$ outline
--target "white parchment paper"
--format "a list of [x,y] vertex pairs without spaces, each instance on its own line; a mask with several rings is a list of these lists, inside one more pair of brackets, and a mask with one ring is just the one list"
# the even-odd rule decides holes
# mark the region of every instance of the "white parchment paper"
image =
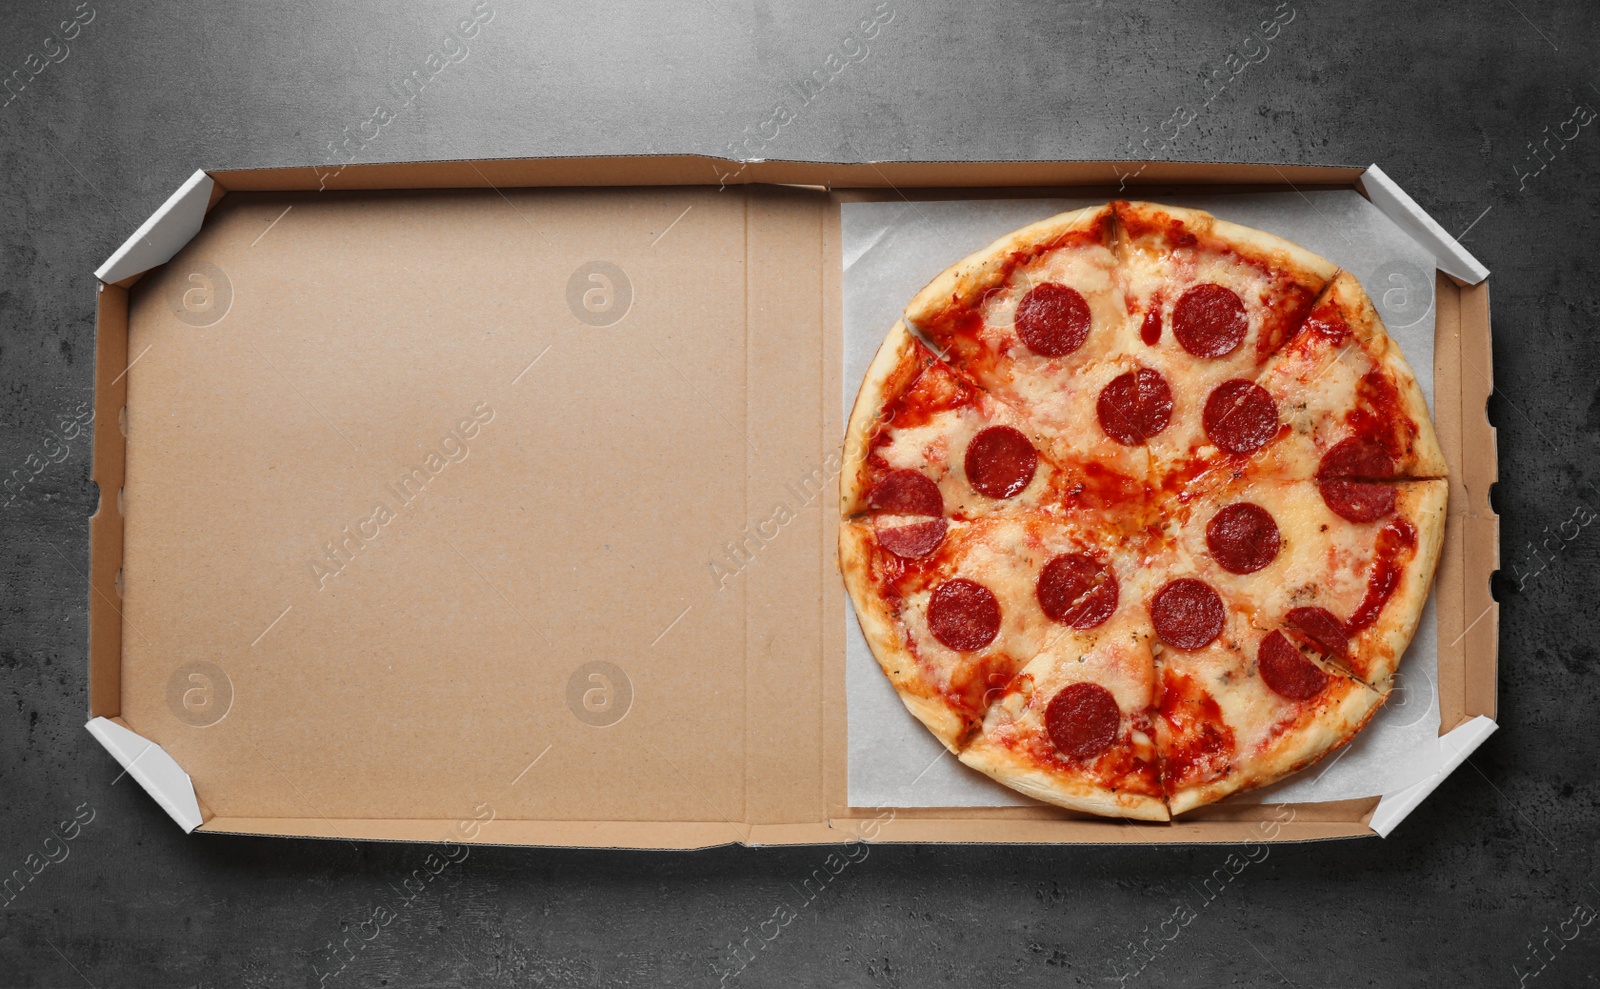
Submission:
[[[844,342],[843,407],[846,418],[871,358],[911,297],[946,267],[1021,226],[1066,210],[1098,204],[1104,199],[1019,199],[910,202],[900,200],[842,205]],[[1339,190],[1161,198],[1162,202],[1205,210],[1221,218],[1277,234],[1324,256],[1359,278],[1403,351],[1432,406],[1435,259],[1357,192]],[[851,611],[847,616],[846,692],[849,766],[848,796],[851,806],[950,807],[1030,805],[1034,802],[959,763],[906,711],[876,663]],[[1437,621],[1431,596],[1402,665],[1393,695],[1365,730],[1338,754],[1296,776],[1239,800],[1320,802],[1393,793],[1438,772]]]

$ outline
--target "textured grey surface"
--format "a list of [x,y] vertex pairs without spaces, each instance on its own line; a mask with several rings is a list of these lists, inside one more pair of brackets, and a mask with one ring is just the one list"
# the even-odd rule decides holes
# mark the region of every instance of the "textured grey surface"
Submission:
[[[1162,157],[1381,165],[1492,268],[1503,547],[1500,732],[1390,839],[1273,848],[1213,893],[1230,851],[1218,848],[873,848],[806,904],[798,890],[826,850],[733,850],[672,854],[480,849],[442,874],[325,985],[708,985],[739,963],[730,949],[786,905],[795,915],[729,982],[917,985],[974,983],[1208,985],[1573,984],[1592,979],[1600,953],[1595,754],[1597,528],[1560,525],[1599,507],[1600,367],[1593,335],[1600,135],[1576,104],[1600,105],[1591,47],[1600,37],[1600,8],[1591,3],[1331,4],[1299,0],[1266,55],[1250,35],[1272,4],[885,4],[896,13],[863,55],[846,33],[873,9],[867,1],[745,8],[725,1],[525,8],[494,0],[495,19],[415,102],[357,152],[357,160],[686,151],[820,159],[1125,157],[1183,106],[1198,112]],[[333,940],[361,943],[363,922],[427,856],[424,847],[184,837],[85,734],[87,442],[61,444],[59,423],[91,396],[93,268],[196,167],[321,163],[471,9],[464,0],[391,13],[384,4],[184,6],[168,2],[79,4],[94,15],[64,51],[45,35],[75,12],[71,0],[36,0],[0,14],[0,73],[42,69],[0,112],[0,474],[59,455],[0,517],[0,875],[49,850],[56,859],[0,912],[0,985],[316,985]],[[858,56],[803,108],[791,85],[841,50]],[[81,805],[94,816],[65,850],[45,838]],[[1258,58],[1216,94],[1205,83],[1231,55]],[[795,115],[773,138],[750,137],[781,103]]]

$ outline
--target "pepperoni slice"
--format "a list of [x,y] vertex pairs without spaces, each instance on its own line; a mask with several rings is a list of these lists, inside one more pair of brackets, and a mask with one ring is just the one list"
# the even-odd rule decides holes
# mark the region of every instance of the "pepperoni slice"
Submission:
[[880,545],[889,552],[904,559],[913,559],[926,556],[939,546],[946,534],[947,522],[943,517],[901,525],[882,525],[875,521],[875,530]]
[[1037,453],[1029,440],[1018,430],[1009,426],[993,426],[980,431],[970,443],[965,454],[964,465],[969,483],[979,493],[995,499],[1010,498],[1024,490],[1033,479],[1037,465]]
[[1052,698],[1045,710],[1045,726],[1052,742],[1059,751],[1070,758],[1086,761],[1103,753],[1115,742],[1120,729],[1122,716],[1114,698],[1106,688],[1095,683],[1077,682],[1065,687]]
[[1245,379],[1231,379],[1216,387],[1207,399],[1203,411],[1203,425],[1208,436],[1216,446],[1231,453],[1246,454],[1256,451],[1272,440],[1278,431],[1279,421],[1275,403],[1268,391]]
[[1377,443],[1358,437],[1348,437],[1335,445],[1323,456],[1316,473],[1318,477],[1365,480],[1369,481],[1390,479],[1395,476],[1396,466],[1392,457]]
[[1170,422],[1173,408],[1172,393],[1165,379],[1156,370],[1141,368],[1115,378],[1102,389],[1097,402],[1097,411],[1100,424],[1106,434],[1119,443],[1130,446],[1140,445],[1164,430]]
[[1234,351],[1245,339],[1248,326],[1244,305],[1237,294],[1224,286],[1209,283],[1193,286],[1183,294],[1173,308],[1172,319],[1174,336],[1185,351],[1197,357],[1220,358]]
[[1247,574],[1262,570],[1274,560],[1280,549],[1280,534],[1272,515],[1265,509],[1253,503],[1239,502],[1225,507],[1214,515],[1206,530],[1207,546],[1212,556],[1223,569],[1236,574]]
[[1225,614],[1223,604],[1218,594],[1207,584],[1195,578],[1181,578],[1167,583],[1155,594],[1150,606],[1152,623],[1157,634],[1166,644],[1184,650],[1200,649],[1214,641],[1223,630]]
[[1015,326],[1022,341],[1033,353],[1048,357],[1063,357],[1079,349],[1086,340],[1091,326],[1090,308],[1084,298],[1076,289],[1048,281],[1031,289],[1018,305],[1015,316]]
[[1115,573],[1088,555],[1066,554],[1054,558],[1042,569],[1037,585],[1037,596],[1042,610],[1051,619],[1081,630],[1093,628],[1105,622],[1115,610],[1119,596],[1119,588]]
[[993,641],[999,630],[1002,615],[997,601],[991,590],[976,582],[961,577],[943,583],[933,593],[929,602],[927,616],[931,633],[944,645],[956,651],[972,651],[984,648]]
[[1346,657],[1349,646],[1347,632],[1342,622],[1330,612],[1320,607],[1298,607],[1289,611],[1285,623],[1303,635],[1324,652],[1335,657]]
[[1345,519],[1359,523],[1371,522],[1392,514],[1396,506],[1396,492],[1393,486],[1382,481],[1395,475],[1396,468],[1392,457],[1378,445],[1358,437],[1350,437],[1337,444],[1324,455],[1317,471],[1319,490],[1329,509]]
[[869,492],[867,502],[869,508],[893,514],[942,516],[944,511],[942,496],[936,483],[925,475],[910,469],[896,469],[879,480]]
[[1258,669],[1263,682],[1274,692],[1288,699],[1303,701],[1314,697],[1323,690],[1330,677],[1295,648],[1281,631],[1274,631],[1264,639],[1258,651]]
[[1396,506],[1396,492],[1392,486],[1380,483],[1363,482],[1334,478],[1318,478],[1319,490],[1326,505],[1336,514],[1352,522],[1365,523],[1376,521],[1393,513]]

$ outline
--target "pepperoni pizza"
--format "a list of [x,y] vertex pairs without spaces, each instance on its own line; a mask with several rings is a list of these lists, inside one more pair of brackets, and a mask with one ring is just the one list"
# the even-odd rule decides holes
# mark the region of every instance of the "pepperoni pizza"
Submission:
[[1443,540],[1447,470],[1418,384],[1356,279],[1295,244],[1188,209],[1118,201],[1054,217],[1018,231],[945,271],[913,299],[870,367],[850,419],[844,459],[840,564],[868,644],[907,707],[963,762],[1022,792],[1068,809],[1157,821],[1287,776],[1350,741],[1383,703],[1426,600]]

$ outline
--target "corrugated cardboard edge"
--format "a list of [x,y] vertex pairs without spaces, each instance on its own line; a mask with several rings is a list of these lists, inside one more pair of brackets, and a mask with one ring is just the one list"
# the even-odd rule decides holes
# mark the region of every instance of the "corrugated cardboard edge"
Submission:
[[1434,254],[1440,269],[1467,284],[1479,284],[1487,278],[1489,271],[1450,235],[1378,166],[1370,165],[1358,181],[1358,187],[1368,199],[1415,240]]
[[190,777],[162,747],[144,738],[117,720],[97,716],[86,724],[87,730],[118,762],[129,776],[136,780],[186,833],[191,832],[202,824],[203,818]]
[[122,282],[168,261],[198,233],[212,199],[214,180],[203,170],[198,170],[127,239],[95,273],[100,281],[107,284]]
[[[1445,447],[1462,476],[1452,479],[1453,554],[1464,596],[1449,627],[1441,607],[1441,633],[1462,629],[1449,646],[1461,654],[1460,669],[1440,674],[1443,723],[1455,726],[1495,712],[1498,609],[1489,593],[1488,576],[1498,565],[1498,520],[1488,505],[1488,488],[1497,478],[1494,432],[1485,412],[1492,379],[1487,286],[1465,282],[1482,267],[1376,168],[1167,162],[897,162],[842,164],[778,161],[742,164],[698,155],[621,158],[515,159],[352,166],[335,185],[317,168],[197,172],[99,271],[117,279],[99,287],[93,477],[103,497],[91,524],[90,714],[100,719],[120,714],[122,618],[118,590],[122,543],[122,512],[107,510],[110,491],[119,507],[125,452],[128,289],[144,270],[171,259],[197,232],[205,214],[229,189],[251,191],[523,186],[781,184],[829,188],[915,189],[931,196],[971,194],[964,186],[1014,190],[1119,186],[1127,178],[1144,188],[1186,185],[1245,187],[1350,187],[1390,194],[1390,208],[1412,218],[1431,249],[1468,276],[1439,277],[1438,305],[1453,314],[1455,356],[1437,363],[1453,363],[1461,406],[1455,441]],[[725,822],[498,822],[488,844],[687,849],[739,843],[749,845],[823,844],[864,838],[884,842],[1107,843],[1103,821],[1038,817],[1034,808],[1011,808],[981,816],[949,811],[901,811],[883,825],[883,814],[843,806],[843,783],[829,772],[825,821],[730,826]],[[313,837],[427,841],[429,822],[211,819],[201,831]],[[1300,815],[1268,840],[1298,841],[1369,835],[1379,799],[1299,806]],[[1160,844],[1237,842],[1240,831],[1213,832],[1207,825],[1249,821],[1250,807],[1211,808],[1156,831],[1136,825],[1136,840]],[[826,762],[843,759],[843,745],[829,728]],[[823,294],[833,298],[839,288],[825,274]],[[842,725],[842,713],[830,712],[824,723]],[[832,537],[823,533],[824,551],[831,560]],[[825,227],[824,239],[836,243],[837,232]],[[152,791],[160,802],[174,797]]]

